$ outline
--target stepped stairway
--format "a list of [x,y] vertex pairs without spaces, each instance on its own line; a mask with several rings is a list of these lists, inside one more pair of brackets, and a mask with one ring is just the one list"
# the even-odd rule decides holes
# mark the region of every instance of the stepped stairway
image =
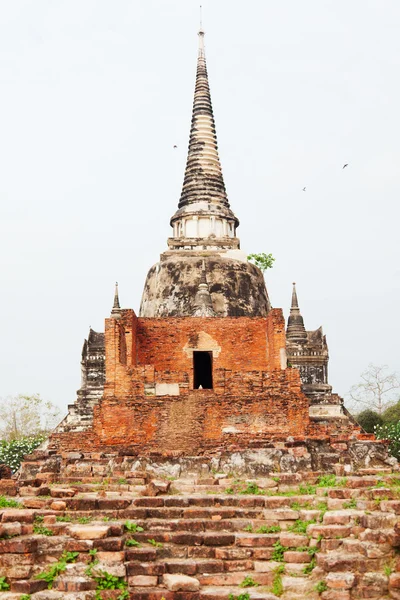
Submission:
[[0,530],[0,600],[89,600],[93,599],[132,600],[293,600],[348,600],[353,598],[400,599],[400,562],[395,551],[400,545],[400,477],[388,471],[368,471],[346,478],[318,473],[296,474],[274,474],[269,478],[240,481],[222,474],[171,480],[153,480],[148,472],[133,471],[130,464],[115,465],[107,459],[89,457],[64,464],[60,473],[43,472],[30,479],[0,480],[2,499]]

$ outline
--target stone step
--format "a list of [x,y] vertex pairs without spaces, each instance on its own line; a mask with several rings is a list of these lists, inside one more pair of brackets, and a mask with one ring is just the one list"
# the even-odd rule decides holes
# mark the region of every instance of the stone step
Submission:
[[202,588],[197,592],[172,592],[160,587],[137,587],[130,590],[130,600],[162,600],[163,597],[166,600],[228,600],[232,594],[235,598],[245,593],[249,593],[250,600],[278,600],[278,597],[268,592],[262,591],[257,591],[257,588],[248,588],[244,589],[236,586],[207,586]]

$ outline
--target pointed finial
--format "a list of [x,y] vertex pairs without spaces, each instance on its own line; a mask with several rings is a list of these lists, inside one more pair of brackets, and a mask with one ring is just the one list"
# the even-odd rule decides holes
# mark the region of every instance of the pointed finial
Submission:
[[203,57],[205,56],[204,47],[204,32],[202,24],[202,6],[200,6],[200,28],[198,33],[199,39],[199,57]]
[[121,315],[120,311],[121,311],[119,299],[118,286],[118,282],[116,282],[115,285],[114,301],[113,306],[111,313],[112,316],[116,318],[120,318]]
[[294,309],[299,309],[298,304],[297,294],[296,289],[296,284],[297,283],[293,282],[292,299],[291,306],[291,310]]
[[195,298],[192,312],[192,316],[203,317],[214,317],[215,313],[213,309],[212,300],[209,289],[206,276],[206,270],[205,261],[203,258],[200,279],[197,292]]
[[292,297],[290,313],[286,334],[288,340],[291,340],[298,343],[304,343],[307,339],[307,335],[304,324],[303,318],[300,312],[297,295],[296,288],[296,284],[297,283],[293,282]]

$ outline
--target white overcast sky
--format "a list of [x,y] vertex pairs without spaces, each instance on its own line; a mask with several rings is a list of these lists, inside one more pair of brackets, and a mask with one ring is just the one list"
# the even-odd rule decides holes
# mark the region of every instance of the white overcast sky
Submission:
[[[112,305],[114,281],[119,280],[122,307],[138,310],[146,272],[166,247],[170,219],[178,203],[186,158],[196,64],[199,0],[0,0],[0,218],[1,294],[0,395],[37,392],[65,409],[80,385],[80,351],[90,325],[100,332]],[[207,60],[222,166],[231,206],[241,222],[238,232],[244,251],[274,253],[276,265],[267,275],[267,285],[273,306],[283,308],[287,317],[293,280],[297,282],[299,300],[308,330],[323,325],[330,349],[330,381],[343,396],[370,362],[399,370],[400,258],[399,254],[400,140],[400,0],[202,0]]]

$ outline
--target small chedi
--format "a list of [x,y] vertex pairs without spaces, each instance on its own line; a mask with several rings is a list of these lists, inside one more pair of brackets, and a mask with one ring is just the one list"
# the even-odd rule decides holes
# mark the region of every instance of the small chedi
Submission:
[[282,310],[271,307],[263,275],[259,268],[247,260],[237,236],[239,221],[229,204],[221,168],[204,51],[204,35],[201,31],[188,155],[182,191],[177,210],[171,219],[172,235],[168,240],[168,248],[149,272],[144,287],[139,316],[131,309],[121,309],[117,286],[111,316],[105,321],[105,333],[90,332],[82,353],[82,386],[66,417],[50,438],[47,451],[60,452],[77,449],[82,452],[99,451],[137,456],[145,464],[156,459],[166,463],[191,465],[207,463],[210,468],[236,469],[255,474],[273,470],[294,472],[307,469],[333,470],[334,464],[342,464],[345,471],[391,462],[385,444],[364,433],[345,410],[342,399],[333,393],[328,381],[328,348],[322,330],[306,331],[298,304],[295,285],[286,333]]
[[400,546],[400,478],[385,443],[361,431],[328,383],[328,348],[322,329],[306,331],[294,287],[287,328],[281,310],[271,307],[262,272],[245,258],[236,233],[239,222],[229,206],[219,160],[204,52],[204,34],[201,30],[189,151],[181,199],[171,222],[173,233],[160,260],[148,273],[139,314],[121,307],[117,290],[104,333],[91,330],[82,350],[82,385],[77,399],[45,445],[26,458],[17,474],[3,473],[0,482],[0,600],[336,600],[400,598],[400,564],[397,553]]

